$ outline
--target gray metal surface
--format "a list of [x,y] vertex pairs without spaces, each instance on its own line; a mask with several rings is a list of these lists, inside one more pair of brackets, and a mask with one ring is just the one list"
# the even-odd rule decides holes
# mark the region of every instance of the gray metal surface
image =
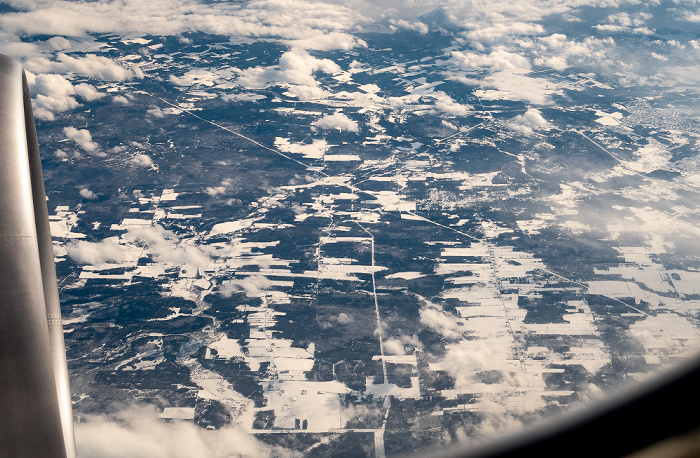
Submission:
[[75,455],[65,353],[47,211],[36,136],[24,74],[20,64],[10,58],[0,55],[0,456],[29,457],[70,457]]

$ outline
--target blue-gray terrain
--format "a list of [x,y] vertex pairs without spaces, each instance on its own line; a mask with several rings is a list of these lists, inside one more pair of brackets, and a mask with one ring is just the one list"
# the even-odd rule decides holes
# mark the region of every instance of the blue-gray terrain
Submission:
[[[700,6],[690,1],[426,2],[422,5],[328,4],[298,1],[109,3],[12,1],[0,5],[0,52],[18,57],[27,69],[38,127],[60,288],[79,449],[88,456],[184,456],[273,455],[381,457],[484,440],[497,431],[528,425],[647,376],[696,353],[699,344],[700,264],[698,199],[700,186]],[[136,437],[135,446],[95,439]]]

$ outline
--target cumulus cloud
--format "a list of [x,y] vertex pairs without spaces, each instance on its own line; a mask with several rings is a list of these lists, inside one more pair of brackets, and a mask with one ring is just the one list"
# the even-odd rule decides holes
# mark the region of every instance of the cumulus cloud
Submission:
[[326,115],[312,123],[313,128],[328,129],[337,129],[341,131],[358,132],[359,128],[357,122],[352,120],[341,112],[337,112],[331,115]]
[[205,188],[205,191],[208,195],[213,197],[227,192],[227,188],[224,186],[215,186],[213,187],[209,187]]
[[441,124],[449,129],[454,130],[456,130],[455,131],[459,129],[457,126],[445,120],[443,120],[442,119]]
[[453,60],[460,67],[470,70],[478,70],[507,71],[517,73],[525,73],[531,71],[531,64],[527,58],[519,54],[507,51],[501,47],[488,54],[480,54],[469,52],[454,51],[452,54]]
[[47,46],[52,50],[56,51],[68,49],[72,47],[71,41],[66,38],[62,36],[54,36],[46,41]]
[[77,129],[73,127],[65,127],[64,132],[67,138],[73,141],[86,151],[91,153],[95,153],[99,152],[99,145],[95,142],[92,139],[91,133],[86,129]]
[[89,84],[85,83],[80,83],[74,86],[75,93],[85,101],[92,101],[100,99],[106,96],[106,94],[100,92],[93,86]]
[[299,49],[292,49],[281,56],[279,62],[279,69],[284,74],[284,78],[289,82],[297,84],[314,85],[315,81],[311,75],[317,71],[333,74],[342,71],[336,63],[329,59],[318,59]]
[[159,107],[153,107],[148,109],[146,113],[151,116],[155,118],[161,119],[163,118],[169,113],[168,110],[164,110]]
[[548,123],[542,116],[538,109],[530,108],[526,113],[517,116],[507,123],[508,128],[526,135],[532,135],[537,130],[547,127]]
[[105,94],[98,92],[94,86],[86,83],[81,83],[74,86],[70,81],[61,75],[57,74],[35,74],[27,71],[27,78],[30,88],[30,93],[34,95],[33,103],[35,115],[37,118],[45,120],[54,120],[56,113],[68,111],[80,106],[75,97],[76,95],[86,101],[92,101],[103,97]]
[[590,63],[603,64],[607,64],[611,63],[608,55],[615,44],[614,40],[610,37],[604,39],[600,39],[593,37],[588,37],[581,41],[569,40],[565,34],[554,34],[549,36],[539,38],[533,45],[532,53],[536,56],[533,61],[537,65],[547,66],[559,70],[563,70],[572,64]]
[[269,451],[252,436],[232,426],[228,426],[217,430],[208,430],[198,427],[190,422],[180,421],[165,422],[158,417],[158,413],[154,408],[145,406],[134,406],[109,415],[80,414],[82,421],[75,424],[76,445],[79,456],[106,458],[130,457],[137,458],[165,457],[188,458],[205,456],[215,458],[222,458],[232,456],[260,457],[269,456]]
[[326,329],[338,325],[346,325],[355,322],[355,318],[350,314],[342,312],[337,315],[333,315],[329,314],[324,316],[322,321],[319,322],[322,328]]
[[65,248],[69,257],[81,264],[98,265],[108,263],[117,263],[124,262],[126,258],[122,247],[111,239],[106,239],[100,242],[77,241],[66,244]]
[[61,96],[57,97],[53,96],[47,96],[39,93],[34,99],[34,114],[39,119],[51,121],[55,120],[55,114],[59,112],[64,112],[75,108],[79,106],[79,104],[72,96]]
[[389,20],[391,25],[394,30],[399,28],[409,30],[413,30],[418,32],[421,34],[427,34],[429,31],[429,27],[422,22],[418,21],[407,21],[403,19],[397,19],[393,18]]
[[80,196],[84,198],[84,199],[93,200],[97,199],[98,197],[95,193],[87,188],[81,188],[79,192]]
[[131,161],[132,163],[138,166],[143,167],[153,167],[154,163],[150,157],[144,154],[139,154],[132,158]]
[[75,94],[75,90],[71,82],[62,76],[57,74],[49,74],[29,75],[28,73],[28,82],[33,93],[54,96],[73,95]]
[[63,53],[58,53],[56,60],[51,60],[45,57],[30,58],[24,61],[24,67],[35,73],[51,73],[74,74],[89,77],[93,77],[105,81],[123,81],[131,79],[138,75],[132,70],[126,69],[117,63],[107,57],[90,54],[78,57],[74,57]]
[[[594,64],[598,68],[612,66],[612,61],[609,55],[616,44],[611,37],[603,38],[587,37],[582,40],[571,40],[564,34],[559,33],[546,36],[525,36],[510,44],[493,43],[494,47],[488,50],[480,48],[483,52],[463,51],[453,51],[449,64],[452,70],[447,72],[448,78],[482,88],[474,93],[479,97],[491,100],[517,100],[535,104],[550,104],[552,95],[561,93],[563,83],[552,81],[545,77],[532,77],[532,64],[547,67],[562,71],[572,65]],[[468,77],[464,73],[477,75],[480,77]]]
[[384,350],[385,354],[394,355],[404,355],[405,351],[403,343],[397,339],[386,339],[384,342]]
[[683,17],[686,21],[696,23],[700,23],[700,12],[691,12],[689,11],[685,13]]
[[385,353],[389,354],[398,355],[402,355],[406,354],[407,348],[420,349],[423,347],[416,335],[410,336],[405,335],[397,338],[389,338],[384,341],[384,349]]
[[304,49],[294,48],[282,54],[277,67],[254,67],[238,71],[237,84],[243,87],[254,89],[264,88],[275,85],[287,86],[289,94],[303,100],[308,100],[320,98],[326,95],[325,91],[321,88],[319,83],[315,78],[314,74],[318,72],[330,74],[338,73],[342,71],[336,63],[329,59],[320,59],[310,55]]
[[205,268],[210,265],[213,249],[196,245],[194,240],[190,239],[181,239],[173,232],[165,229],[159,225],[130,228],[122,237],[125,242],[136,243],[145,249],[153,258],[155,262],[182,265],[189,265],[199,268]]
[[230,297],[233,293],[240,292],[245,292],[247,297],[260,297],[262,291],[266,290],[272,287],[272,282],[266,277],[262,275],[251,275],[242,279],[227,280],[222,282],[219,288],[219,293],[224,297]]
[[[575,0],[571,1],[563,0],[523,0],[519,1],[507,0],[497,0],[483,1],[470,0],[466,1],[439,2],[446,16],[454,22],[472,30],[484,29],[494,27],[498,32],[500,24],[504,24],[507,32],[501,36],[516,36],[523,33],[532,34],[537,33],[536,25],[548,16],[559,15],[573,20],[583,7],[620,7],[626,4],[636,5],[640,4],[640,0]],[[427,0],[420,3],[423,8],[437,7],[438,0]],[[512,30],[508,30],[513,23]]]
[[513,370],[512,363],[515,358],[514,351],[514,340],[506,333],[493,333],[482,339],[464,339],[447,343],[444,356],[438,358],[434,365],[450,374],[454,379],[456,388],[467,388],[484,382],[478,374],[490,373],[492,377],[490,395],[478,400],[477,405],[482,418],[479,428],[479,434],[489,435],[522,424],[519,416],[537,411],[547,405],[542,396],[544,382],[539,374],[523,372]]
[[71,82],[60,75],[54,74],[45,74],[35,75],[28,72],[27,77],[31,93],[36,95],[33,101],[34,113],[37,118],[50,121],[55,119],[55,113],[67,111],[76,108],[79,104],[74,97],[76,92]]
[[427,96],[428,97],[434,99],[434,111],[443,113],[454,116],[465,116],[473,108],[469,105],[456,102],[448,95],[440,91],[436,91]]
[[205,191],[208,195],[213,197],[218,195],[225,194],[231,189],[233,184],[231,180],[226,179],[221,181],[221,185],[209,187],[205,188]]
[[309,33],[310,36],[302,39],[291,40],[287,43],[293,47],[301,49],[329,51],[332,50],[350,50],[357,47],[367,47],[366,42],[345,32],[327,32],[319,31],[315,34]]
[[476,46],[483,49],[483,45],[496,43],[505,41],[509,41],[514,37],[526,35],[528,36],[537,35],[544,33],[544,29],[540,24],[519,22],[506,22],[498,23],[485,27],[479,27],[467,33],[465,36],[482,46]]
[[20,35],[57,35],[67,37],[81,37],[91,33],[145,34],[177,36],[187,32],[200,32],[237,37],[266,37],[291,42],[298,47],[307,46],[311,49],[348,49],[363,43],[348,33],[367,20],[361,14],[345,6],[298,0],[287,1],[277,0],[254,0],[244,4],[225,2],[202,3],[194,0],[157,0],[148,4],[135,0],[102,2],[98,4],[88,1],[58,1],[52,2],[30,2],[22,5],[24,11],[4,14],[0,18],[0,29]]
[[503,355],[498,351],[488,345],[486,341],[482,340],[475,341],[461,341],[447,346],[444,361],[459,361],[459,364],[446,364],[445,366],[448,371],[455,379],[455,385],[459,387],[464,387],[473,382],[474,375],[479,371],[492,369],[501,365],[503,360]]
[[449,339],[456,339],[462,336],[462,330],[457,317],[444,311],[438,306],[429,302],[425,301],[419,312],[421,323],[442,336]]
[[12,56],[17,58],[34,57],[41,54],[41,49],[40,45],[33,43],[22,42],[20,37],[11,33],[6,33],[0,30],[0,53]]
[[624,12],[619,13],[608,16],[608,23],[595,25],[594,27],[601,32],[612,33],[629,33],[647,35],[653,34],[653,31],[644,25],[648,19],[652,18],[651,14],[642,12],[631,14]]
[[181,239],[174,233],[165,229],[159,225],[152,226],[131,228],[122,235],[120,240],[112,238],[96,242],[79,241],[68,243],[66,249],[69,256],[77,262],[84,264],[100,264],[126,261],[126,254],[134,245],[139,247],[144,254],[152,256],[154,261],[165,264],[187,265],[199,268],[207,268],[216,249],[197,246],[192,239]]
[[129,100],[124,96],[118,95],[112,97],[112,102],[116,104],[127,105],[129,104]]
[[484,89],[473,91],[476,96],[486,100],[506,100],[523,101],[537,105],[543,105],[551,103],[551,96],[555,94],[561,94],[562,90],[556,84],[545,78],[532,77],[516,73],[506,72],[498,72],[494,74],[482,79],[480,83]]
[[256,102],[267,98],[265,95],[252,93],[237,93],[235,94],[225,94],[221,96],[222,100],[228,102],[236,103],[249,102]]

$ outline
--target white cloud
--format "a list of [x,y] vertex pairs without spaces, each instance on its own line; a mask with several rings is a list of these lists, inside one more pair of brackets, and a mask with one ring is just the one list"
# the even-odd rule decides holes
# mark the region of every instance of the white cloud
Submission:
[[291,47],[312,50],[343,50],[347,51],[357,47],[367,47],[366,42],[347,33],[341,32],[320,32],[315,36],[310,36],[306,38],[288,41],[288,43]]
[[64,50],[68,49],[72,47],[71,41],[62,36],[54,36],[47,40],[46,43],[51,50],[57,51]]
[[313,78],[313,73],[317,71],[328,73],[334,73],[342,71],[336,63],[329,59],[318,59],[299,49],[292,49],[281,56],[279,62],[279,67],[280,71],[283,75],[283,80],[287,82],[297,84],[313,85],[317,83]]
[[81,188],[79,192],[80,196],[86,199],[93,200],[97,199],[98,196],[92,191],[87,188]]
[[654,33],[653,31],[646,27],[631,28],[615,24],[605,24],[593,26],[601,32],[610,33],[629,33],[645,35],[650,35]]
[[652,30],[645,26],[646,21],[652,18],[651,14],[642,12],[631,14],[624,12],[614,14],[612,15],[608,15],[608,24],[600,24],[592,26],[601,32],[612,33],[627,33],[647,35],[653,34]]
[[453,57],[452,61],[460,67],[470,70],[508,71],[515,73],[525,73],[531,71],[531,64],[527,58],[519,54],[507,51],[501,47],[488,54],[479,54],[468,52],[453,51],[452,55]]
[[236,103],[245,102],[256,102],[267,98],[265,95],[252,93],[236,93],[234,94],[225,94],[221,96],[222,100],[228,102]]
[[100,242],[77,241],[66,244],[65,248],[69,257],[80,264],[99,265],[107,263],[119,263],[126,260],[122,247],[109,238]]
[[685,12],[683,19],[684,19],[689,22],[698,23],[700,23],[700,12],[687,12],[686,14]]
[[442,120],[441,123],[444,126],[452,130],[458,130],[458,127],[455,125],[445,120]]
[[384,353],[391,355],[404,355],[405,351],[403,343],[398,339],[393,339],[392,338],[384,340]]
[[[487,100],[517,100],[526,101],[533,104],[548,104],[550,95],[560,92],[556,85],[546,79],[526,76],[532,69],[529,59],[521,54],[509,51],[500,46],[489,53],[480,53],[453,51],[450,62],[457,70],[448,73],[448,78],[470,84],[481,86],[483,88],[474,92],[476,96]],[[462,70],[473,73],[490,72],[489,76],[478,78],[468,78],[463,75]]]
[[561,90],[556,84],[544,78],[531,77],[517,73],[505,72],[498,72],[483,79],[480,83],[484,87],[492,89],[485,89],[477,90],[473,93],[479,97],[486,100],[505,100],[524,101],[533,104],[542,105],[551,103],[550,96],[556,94],[560,94]]
[[466,36],[470,39],[482,45],[490,44],[509,41],[514,37],[526,35],[529,36],[543,34],[545,29],[539,24],[519,22],[503,22],[485,27],[481,26],[467,33]]
[[225,297],[229,297],[236,292],[245,292],[247,297],[260,297],[261,292],[272,287],[272,282],[266,277],[262,275],[251,275],[241,279],[227,280],[222,282],[219,288],[219,294]]
[[205,191],[208,195],[213,197],[219,195],[227,193],[232,187],[232,182],[226,179],[222,181],[220,186],[214,186],[205,188]]
[[81,98],[86,101],[92,101],[100,99],[106,96],[106,94],[100,92],[93,86],[89,84],[85,83],[80,83],[74,86],[75,92]]
[[155,118],[159,119],[164,118],[167,113],[167,111],[163,110],[159,107],[152,107],[146,111],[147,114]]
[[541,115],[538,109],[530,108],[527,112],[521,115],[517,116],[507,123],[507,127],[512,130],[528,135],[532,135],[535,131],[547,127],[548,123]]
[[71,82],[62,76],[57,74],[39,74],[28,78],[33,93],[46,95],[55,96],[75,95],[75,90]]
[[208,195],[213,197],[214,196],[226,193],[227,192],[227,188],[223,186],[217,186],[213,187],[208,187],[204,190]]
[[73,127],[65,127],[64,132],[67,138],[73,141],[86,151],[93,153],[97,153],[99,150],[99,146],[96,142],[92,141],[92,137],[90,132],[86,129],[77,129]]
[[35,73],[49,73],[53,72],[67,74],[72,73],[83,76],[97,78],[104,81],[123,81],[131,79],[138,75],[133,71],[126,69],[117,63],[107,57],[90,54],[79,57],[74,57],[63,53],[59,53],[56,60],[51,60],[45,57],[30,58],[24,61],[24,67]]
[[608,55],[613,48],[615,44],[614,40],[610,37],[604,39],[600,39],[593,37],[588,37],[581,41],[570,40],[563,34],[554,34],[549,36],[539,38],[533,45],[533,54],[536,56],[533,62],[537,65],[541,65],[550,67],[560,71],[566,69],[570,64],[593,63],[600,65],[606,65],[611,63]]
[[337,315],[326,315],[320,323],[321,327],[325,329],[338,325],[346,325],[354,322],[355,320],[353,316],[347,313],[342,312]]
[[27,71],[27,79],[30,86],[30,93],[35,95],[33,101],[35,116],[40,119],[49,120],[54,120],[56,113],[68,111],[80,106],[74,96],[78,96],[85,101],[90,101],[98,99],[106,95],[98,92],[95,87],[84,82],[74,86],[68,79],[58,74],[40,74],[36,75]]
[[391,18],[390,23],[394,28],[398,28],[417,31],[421,34],[427,34],[429,31],[429,27],[422,22],[418,21],[412,21],[410,22],[403,19],[399,19]]
[[153,167],[153,163],[152,159],[148,156],[144,154],[139,154],[132,158],[131,161],[132,163],[138,166],[145,167]]
[[69,96],[55,97],[39,94],[34,99],[34,114],[39,119],[53,121],[57,112],[64,112],[75,108],[79,106],[79,104],[74,98]]
[[187,32],[200,32],[239,37],[263,37],[292,42],[298,47],[307,46],[311,49],[349,49],[363,42],[347,33],[355,30],[356,26],[368,20],[352,9],[344,6],[318,2],[295,0],[255,0],[245,3],[215,2],[203,3],[192,0],[155,0],[146,4],[138,0],[108,1],[97,3],[86,1],[58,1],[49,2],[45,1],[27,2],[22,5],[23,12],[0,15],[0,29],[20,35],[55,35],[67,37],[81,37],[91,33],[116,33],[122,35],[162,35],[177,36]]
[[536,29],[530,32],[528,27],[535,26],[544,19],[550,16],[559,15],[574,19],[583,7],[619,8],[626,4],[639,5],[641,0],[500,0],[480,1],[476,0],[456,1],[425,0],[420,3],[421,8],[436,8],[439,4],[446,14],[452,21],[463,25],[472,30],[484,29],[492,27],[498,28],[499,24],[505,24],[507,29],[510,24],[519,24],[503,36],[516,36],[523,33],[536,33]]
[[[501,364],[503,351],[501,347],[491,348],[484,339],[475,341],[462,341],[451,344],[447,347],[447,352],[444,358],[445,361],[459,361],[459,364],[446,364],[445,367],[448,371],[455,379],[455,385],[458,387],[464,387],[473,382],[473,376],[477,371],[492,369],[497,365]],[[499,345],[503,342],[495,342]],[[494,360],[494,356],[498,358]]]
[[314,78],[314,73],[319,72],[330,74],[338,73],[342,71],[336,63],[329,59],[319,59],[309,54],[304,50],[299,48],[294,48],[282,54],[277,67],[254,67],[242,70],[237,70],[238,76],[236,83],[243,87],[254,89],[264,88],[275,85],[287,86],[289,94],[303,100],[310,100],[324,97],[327,93],[319,86],[319,82]]
[[406,354],[406,348],[421,349],[422,345],[417,336],[413,335],[413,336],[404,335],[397,338],[389,338],[384,340],[384,350],[386,354],[402,355]]
[[341,112],[337,112],[331,115],[327,115],[313,122],[312,125],[314,128],[327,129],[337,129],[343,131],[358,132],[359,128],[357,122],[352,120]]
[[[143,458],[162,458],[166,457],[189,458],[205,456],[215,458],[222,458],[231,456],[264,457],[269,455],[269,451],[252,436],[232,426],[227,426],[217,430],[208,430],[198,427],[190,422],[180,421],[166,422],[159,418],[155,409],[151,407],[134,406],[109,415],[81,414],[82,421],[75,424],[76,445],[79,456],[102,458],[118,458],[122,457]],[[280,456],[291,456],[284,453]]]
[[112,97],[112,102],[116,104],[127,105],[130,103],[128,99],[124,96],[118,95]]
[[55,113],[64,112],[75,108],[80,105],[73,96],[76,93],[72,83],[60,75],[54,74],[45,74],[35,75],[28,72],[27,75],[31,93],[36,95],[33,100],[34,109],[34,113],[37,118],[50,121],[55,119]]
[[190,86],[193,82],[193,81],[187,78],[183,77],[179,77],[171,74],[168,79],[170,82],[178,86]]
[[0,53],[15,57],[16,58],[22,58],[40,55],[41,53],[41,47],[35,43],[22,42],[20,37],[14,34],[1,32],[0,30]]
[[435,99],[434,106],[436,112],[440,112],[454,116],[465,116],[473,108],[469,105],[464,105],[454,101],[450,96],[440,91],[436,91],[426,96]]
[[159,225],[152,226],[132,228],[122,235],[122,239],[126,242],[131,243],[135,243],[146,249],[146,252],[151,254],[155,262],[182,265],[187,264],[199,268],[205,268],[209,266],[211,262],[211,255],[214,250],[196,245],[194,240],[190,239],[181,239],[173,232],[165,229]]
[[439,307],[426,301],[424,305],[419,311],[420,317],[420,322],[428,327],[432,330],[446,338],[451,339],[456,339],[462,336],[462,331],[457,317],[444,311]]

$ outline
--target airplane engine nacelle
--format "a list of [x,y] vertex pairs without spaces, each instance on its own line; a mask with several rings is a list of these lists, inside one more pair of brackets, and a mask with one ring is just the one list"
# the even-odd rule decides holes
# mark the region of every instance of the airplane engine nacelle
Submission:
[[22,66],[13,59],[0,54],[0,456],[25,457],[75,457],[73,425],[64,340],[46,200],[36,133],[27,82]]

